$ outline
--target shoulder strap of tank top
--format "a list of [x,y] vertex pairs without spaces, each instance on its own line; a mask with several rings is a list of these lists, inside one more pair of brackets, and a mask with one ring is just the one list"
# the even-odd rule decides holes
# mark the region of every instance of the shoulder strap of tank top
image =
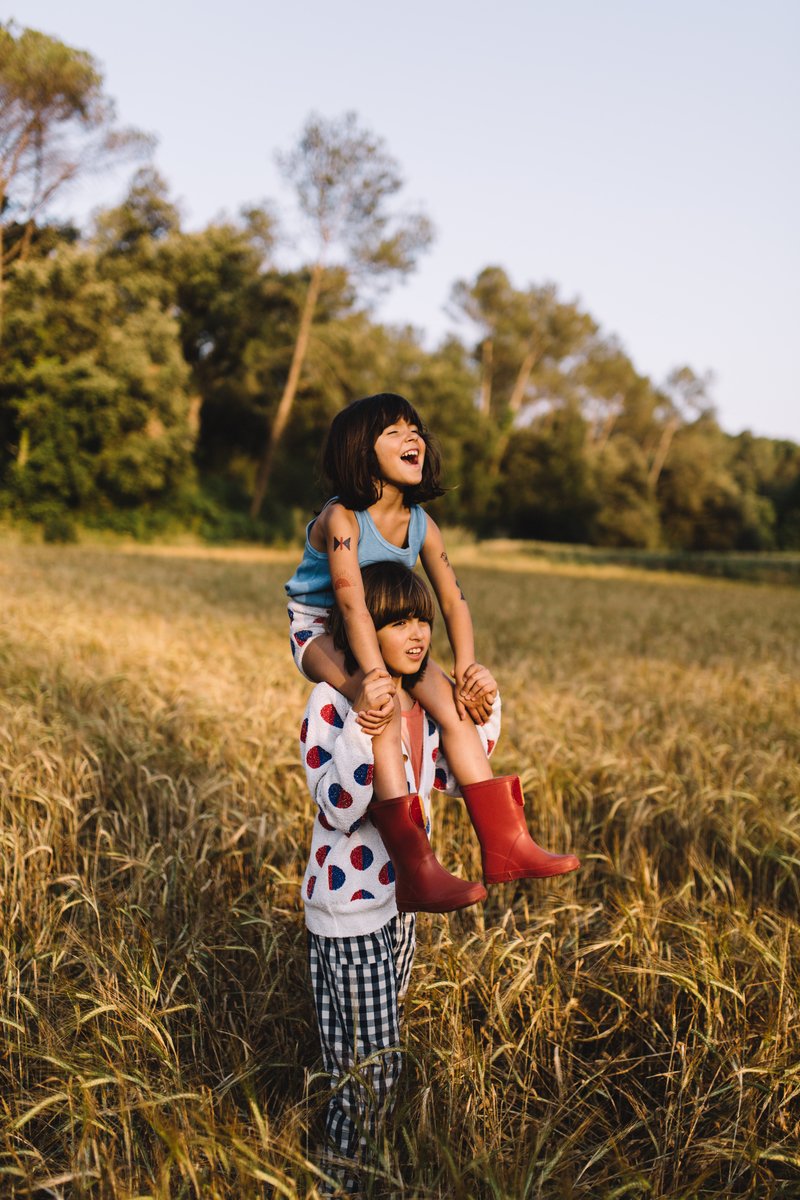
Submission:
[[413,550],[416,558],[419,554],[424,544],[427,533],[427,516],[423,508],[414,504],[411,508],[408,539],[409,545]]

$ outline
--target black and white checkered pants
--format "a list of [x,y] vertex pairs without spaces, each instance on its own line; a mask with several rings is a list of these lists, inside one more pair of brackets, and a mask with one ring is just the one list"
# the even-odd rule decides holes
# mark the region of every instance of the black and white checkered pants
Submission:
[[[325,1127],[328,1145],[322,1164],[329,1173],[342,1178],[342,1185],[349,1193],[358,1189],[357,1177],[346,1166],[355,1164],[367,1144],[367,1137],[375,1138],[380,1121],[391,1108],[391,1093],[401,1074],[399,1002],[407,991],[415,948],[415,914],[400,914],[372,934],[340,938],[324,937],[308,932],[310,976],[325,1069],[330,1073],[332,1093],[327,1109]],[[344,1174],[336,1170],[337,1163],[345,1168]]]

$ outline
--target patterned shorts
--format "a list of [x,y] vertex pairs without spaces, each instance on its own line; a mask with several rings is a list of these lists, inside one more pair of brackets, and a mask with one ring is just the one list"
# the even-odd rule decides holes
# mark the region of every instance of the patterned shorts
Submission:
[[290,641],[293,658],[296,666],[303,676],[311,682],[302,667],[303,654],[310,642],[323,633],[329,610],[328,608],[306,605],[290,599],[287,610],[290,622]]
[[358,1191],[357,1163],[365,1154],[369,1141],[376,1137],[382,1118],[391,1110],[393,1092],[401,1072],[399,1003],[407,991],[416,943],[414,914],[399,914],[373,934],[333,939],[308,932],[310,978],[325,1068],[330,1073],[332,1093],[327,1109],[325,1126],[328,1144],[321,1157],[323,1169],[349,1192]]

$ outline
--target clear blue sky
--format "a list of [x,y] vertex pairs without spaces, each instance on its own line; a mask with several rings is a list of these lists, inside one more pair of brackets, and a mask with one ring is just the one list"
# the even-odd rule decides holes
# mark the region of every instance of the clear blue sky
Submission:
[[[403,167],[409,199],[423,203],[440,231],[435,248],[409,282],[394,289],[379,311],[384,318],[423,327],[431,343],[453,325],[443,310],[452,282],[494,263],[504,266],[518,286],[553,279],[567,298],[578,297],[606,330],[617,334],[639,369],[659,381],[672,366],[685,363],[715,372],[714,396],[724,428],[800,439],[800,275],[798,118],[800,114],[800,5],[796,0],[678,0],[657,4],[642,0],[425,0],[387,6],[355,0],[278,2],[271,0],[141,0],[130,6],[103,0],[18,0],[6,15],[94,53],[123,121],[158,134],[157,164],[180,199],[190,228],[245,202],[269,196],[291,211],[271,155],[291,145],[310,109],[332,116],[351,108],[384,139]],[[79,216],[123,193],[124,180],[104,178],[76,193],[65,207]]]

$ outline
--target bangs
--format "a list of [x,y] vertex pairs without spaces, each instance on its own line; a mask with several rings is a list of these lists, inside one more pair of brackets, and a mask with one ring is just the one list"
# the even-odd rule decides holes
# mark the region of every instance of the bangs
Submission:
[[398,564],[378,563],[364,568],[362,575],[365,592],[365,600],[376,630],[401,619],[414,618],[428,622],[432,627],[435,617],[435,607],[430,590],[421,578],[412,571]]
[[382,393],[372,399],[376,402],[374,411],[375,417],[373,428],[376,439],[385,428],[401,420],[405,420],[410,425],[415,425],[421,434],[427,432],[425,424],[412,404],[406,399],[398,394],[388,393]]
[[[394,622],[407,618],[414,618],[426,622],[433,628],[435,613],[435,605],[430,589],[421,577],[402,564],[378,561],[361,569],[365,603],[376,631]],[[332,636],[335,647],[344,653],[346,672],[352,676],[359,667],[349,643],[344,620],[338,607],[335,603],[329,612],[325,631]],[[422,677],[428,655],[414,678],[418,680]]]

